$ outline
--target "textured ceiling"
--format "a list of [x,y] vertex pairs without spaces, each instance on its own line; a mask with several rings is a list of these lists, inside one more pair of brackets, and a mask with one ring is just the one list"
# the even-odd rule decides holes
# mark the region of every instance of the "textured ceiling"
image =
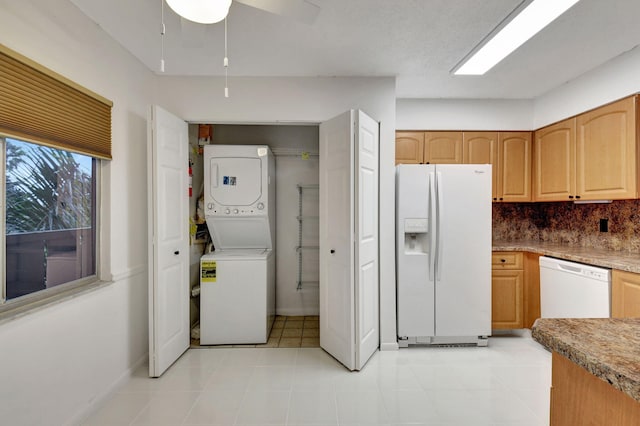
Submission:
[[[233,2],[228,19],[229,76],[397,76],[397,98],[534,98],[584,73],[640,44],[640,0],[583,0],[484,76],[453,76],[449,71],[522,1],[514,0],[309,0],[322,8],[317,21],[309,25]],[[81,10],[148,67],[158,74],[161,54],[161,0],[70,0]],[[182,20],[165,5],[165,75],[214,76],[224,75],[222,64],[224,45],[223,24],[201,25]]]

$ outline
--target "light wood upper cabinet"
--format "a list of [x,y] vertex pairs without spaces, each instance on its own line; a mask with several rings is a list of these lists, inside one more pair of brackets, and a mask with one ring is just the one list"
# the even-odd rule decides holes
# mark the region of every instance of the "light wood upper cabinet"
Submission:
[[498,201],[513,202],[522,202],[531,201],[531,163],[532,159],[531,155],[532,149],[531,132],[499,132],[499,138],[497,191]]
[[617,270],[612,270],[612,307],[611,316],[615,318],[636,317],[640,317],[640,274],[636,274]]
[[463,136],[462,132],[425,132],[424,137],[425,138],[424,163],[429,164],[461,164],[463,159],[462,140]]
[[533,197],[534,201],[567,201],[572,199],[576,193],[575,184],[575,117],[535,131],[534,140],[534,192]]
[[396,164],[451,164],[462,163],[463,154],[462,145],[462,132],[396,132]]
[[498,176],[498,132],[463,132],[463,164],[492,164],[492,200],[497,201]]
[[396,154],[396,164],[420,164],[424,162],[424,132],[396,132],[396,144],[395,148]]
[[541,129],[535,132],[534,155],[534,201],[559,201],[637,198],[638,184],[637,132],[638,120],[637,96],[633,96],[596,109]]
[[577,196],[585,200],[604,199],[620,199],[637,198],[636,97],[630,97],[580,115],[576,119],[576,184]]

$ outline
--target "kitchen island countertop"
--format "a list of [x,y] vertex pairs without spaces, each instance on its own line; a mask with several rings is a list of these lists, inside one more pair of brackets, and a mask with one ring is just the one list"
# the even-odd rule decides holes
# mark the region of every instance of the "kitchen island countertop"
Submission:
[[532,337],[546,348],[563,356],[602,380],[640,402],[640,318],[557,319],[553,318],[537,319],[532,329]]
[[635,273],[640,273],[640,254],[623,251],[615,251],[602,249],[571,246],[564,244],[535,241],[493,241],[493,251],[519,251],[530,252],[572,261],[579,262],[596,266],[620,270]]

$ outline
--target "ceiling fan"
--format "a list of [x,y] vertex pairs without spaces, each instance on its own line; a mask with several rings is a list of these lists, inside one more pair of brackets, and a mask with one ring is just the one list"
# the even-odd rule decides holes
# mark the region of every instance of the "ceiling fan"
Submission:
[[[224,94],[225,98],[229,98],[228,79],[228,68],[229,64],[227,52],[227,16],[232,0],[169,0],[165,0],[169,7],[181,17],[192,22],[203,24],[212,24],[224,20],[224,32],[225,36],[223,65],[225,70],[225,81]],[[307,0],[233,0],[240,3],[268,12],[297,20],[310,25],[314,23],[320,11],[319,7]],[[160,71],[164,72],[165,68],[164,57],[164,42],[163,40],[160,67]],[[163,7],[161,36],[164,41],[165,28],[164,21],[164,9]]]
[[[204,24],[211,24],[221,21],[227,16],[232,0],[171,0],[165,0],[172,10],[184,18],[191,21]],[[234,1],[268,12],[297,20],[307,24],[311,24],[315,22],[321,8],[307,0],[233,0]]]

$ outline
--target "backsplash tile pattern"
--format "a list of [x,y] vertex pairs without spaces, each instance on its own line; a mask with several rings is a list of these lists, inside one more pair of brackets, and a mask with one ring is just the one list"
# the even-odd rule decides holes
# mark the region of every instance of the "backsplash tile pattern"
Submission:
[[[621,200],[606,204],[575,204],[567,202],[541,203],[493,203],[493,240],[504,241],[531,240],[564,244],[581,247],[591,247],[619,251],[626,251],[640,253],[640,200]],[[609,232],[599,232],[600,218],[608,219]]]

